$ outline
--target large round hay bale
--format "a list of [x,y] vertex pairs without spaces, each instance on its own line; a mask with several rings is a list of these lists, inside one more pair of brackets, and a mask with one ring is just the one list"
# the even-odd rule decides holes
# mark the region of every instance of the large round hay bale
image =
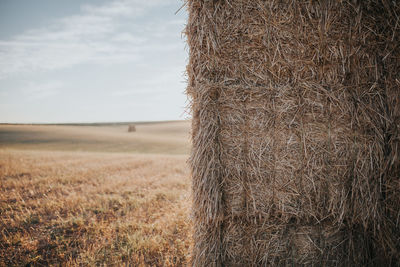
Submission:
[[190,53],[190,60],[187,69],[189,79],[187,92],[191,99],[193,148],[190,161],[193,179],[193,200],[194,242],[192,262],[194,266],[268,266],[293,265],[338,266],[393,265],[400,264],[400,70],[400,5],[398,1],[334,1],[212,0],[187,0],[189,16],[186,32]]
[[128,132],[136,132],[136,126],[132,124],[128,126]]

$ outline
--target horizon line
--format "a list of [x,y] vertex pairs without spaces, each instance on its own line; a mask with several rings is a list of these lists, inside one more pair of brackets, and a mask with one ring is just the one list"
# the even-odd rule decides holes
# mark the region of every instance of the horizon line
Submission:
[[111,125],[115,125],[136,124],[143,124],[158,123],[179,122],[190,121],[190,119],[184,119],[180,120],[157,120],[151,121],[153,120],[143,121],[120,121],[98,122],[64,122],[60,123],[56,122],[56,123],[51,122],[47,123],[40,122],[28,123],[16,123],[4,122],[0,122],[0,125],[34,125],[38,126],[43,125],[43,126],[48,125],[48,126],[52,125],[57,126],[92,126]]

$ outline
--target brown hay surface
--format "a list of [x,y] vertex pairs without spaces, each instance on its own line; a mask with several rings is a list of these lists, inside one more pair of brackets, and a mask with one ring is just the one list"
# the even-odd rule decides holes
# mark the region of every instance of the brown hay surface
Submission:
[[190,61],[187,68],[189,80],[187,92],[191,99],[193,142],[191,161],[193,181],[193,219],[195,224],[193,259],[193,266],[239,266],[299,264],[332,266],[400,264],[400,79],[400,4],[396,1],[241,1],[210,1],[188,0],[189,19],[186,31],[190,53]]
[[136,132],[136,126],[134,125],[129,125],[128,128],[128,132]]

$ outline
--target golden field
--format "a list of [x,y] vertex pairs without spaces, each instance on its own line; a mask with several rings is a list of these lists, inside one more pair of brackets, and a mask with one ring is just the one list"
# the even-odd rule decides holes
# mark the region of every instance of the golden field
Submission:
[[30,265],[34,266],[61,265],[183,266],[188,263],[191,243],[189,214],[190,204],[190,181],[188,167],[186,162],[189,149],[189,121],[136,125],[137,132],[127,133],[127,125],[77,126],[30,126],[0,125],[0,266]]

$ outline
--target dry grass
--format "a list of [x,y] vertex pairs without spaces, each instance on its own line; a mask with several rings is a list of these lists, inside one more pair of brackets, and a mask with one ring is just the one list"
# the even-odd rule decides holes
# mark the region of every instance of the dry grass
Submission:
[[[36,266],[59,265],[98,265],[163,266],[182,266],[187,264],[191,242],[189,215],[190,202],[189,193],[190,181],[186,163],[187,155],[167,155],[85,152],[29,150],[21,150],[2,148],[0,154],[0,266],[32,265]],[[65,150],[70,150],[64,143]]]
[[177,122],[152,123],[144,124],[136,124],[136,133],[132,134],[127,131],[128,125],[107,125],[89,126],[77,125],[73,126],[67,125],[0,125],[0,148],[28,149],[29,150],[56,150],[79,151],[108,152],[122,152],[145,153],[170,154],[187,154],[190,149],[189,131],[190,125],[190,121],[181,121]]

